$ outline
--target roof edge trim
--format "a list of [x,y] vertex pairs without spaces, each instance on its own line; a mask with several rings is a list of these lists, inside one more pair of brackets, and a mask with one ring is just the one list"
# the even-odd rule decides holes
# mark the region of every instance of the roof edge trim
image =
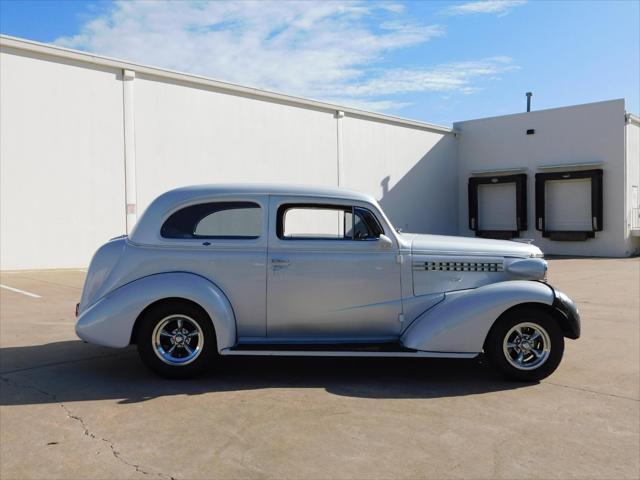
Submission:
[[372,112],[310,99],[225,82],[191,74],[144,65],[57,46],[6,35],[0,35],[0,46],[33,52],[56,57],[61,57],[91,64],[133,71],[155,76],[199,85],[212,87],[236,95],[247,95],[263,101],[282,102],[302,108],[311,108],[334,113],[340,111],[349,116],[387,123],[440,133],[449,134],[455,133],[455,129],[447,127],[385,114]]

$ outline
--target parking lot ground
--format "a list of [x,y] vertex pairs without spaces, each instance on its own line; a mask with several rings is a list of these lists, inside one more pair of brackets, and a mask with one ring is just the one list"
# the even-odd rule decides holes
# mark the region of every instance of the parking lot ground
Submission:
[[134,348],[115,350],[84,344],[75,337],[73,309],[79,297],[84,275],[83,271],[9,272],[0,273],[0,284],[23,292],[0,288],[0,478],[134,478],[157,479],[234,478],[617,478],[640,478],[640,259],[551,259],[549,282],[577,300],[584,321],[581,340],[567,341],[564,360],[554,375],[537,384],[511,383],[494,374],[481,360],[286,358],[226,358],[201,379],[171,382],[154,376],[143,367]]

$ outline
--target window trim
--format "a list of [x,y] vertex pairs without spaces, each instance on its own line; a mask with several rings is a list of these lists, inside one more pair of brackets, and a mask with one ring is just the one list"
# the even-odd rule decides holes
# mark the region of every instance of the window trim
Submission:
[[284,218],[287,211],[294,208],[303,209],[334,210],[339,210],[352,213],[352,222],[355,221],[355,209],[363,210],[370,213],[374,219],[380,231],[381,235],[385,234],[384,228],[374,212],[365,207],[349,204],[307,203],[309,202],[299,203],[287,202],[278,206],[276,217],[276,235],[278,239],[285,241],[312,241],[363,242],[376,240],[380,237],[361,239],[352,238],[310,237],[286,237],[284,234]]
[[[165,240],[169,240],[173,241],[178,240],[188,241],[193,240],[231,240],[254,241],[263,237],[265,231],[263,206],[256,201],[248,200],[219,200],[217,201],[207,201],[195,203],[178,208],[169,214],[163,222],[160,228],[160,237]],[[238,209],[243,208],[255,208],[259,210],[260,216],[260,234],[256,236],[242,235],[195,235],[195,228],[204,218],[218,211]],[[194,231],[189,237],[167,236],[163,231],[165,226],[173,216],[187,209],[207,205],[221,205],[241,205],[234,208],[225,208],[204,214],[193,223]]]
[[[593,169],[591,170],[574,170],[560,171],[545,173],[536,173],[535,177],[536,195],[535,201],[536,221],[536,230],[540,231],[543,237],[558,241],[584,241],[590,238],[595,238],[596,232],[602,231],[604,226],[603,181],[603,169]],[[546,181],[567,180],[568,179],[589,179],[591,182],[591,230],[580,231],[568,230],[548,230],[546,219]]]
[[[513,175],[498,175],[482,177],[470,177],[468,181],[468,228],[475,232],[475,236],[485,238],[511,239],[520,237],[520,232],[528,229],[527,209],[527,174],[515,174]],[[478,214],[479,206],[479,186],[484,185],[495,185],[509,183],[515,184],[516,190],[516,230],[488,230],[479,228],[480,219]]]

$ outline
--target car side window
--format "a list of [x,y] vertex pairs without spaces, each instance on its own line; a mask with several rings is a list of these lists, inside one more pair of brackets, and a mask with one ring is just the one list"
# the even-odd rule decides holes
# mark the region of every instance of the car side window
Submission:
[[260,205],[252,202],[210,202],[190,206],[179,210],[171,215],[165,222],[161,228],[161,236],[165,238],[182,239],[256,239],[262,235],[262,217]]
[[306,204],[289,204],[281,206],[278,210],[277,227],[277,236],[282,239],[305,239],[310,240],[314,239],[337,240],[363,240],[379,238],[383,231],[374,215],[368,210],[363,208],[338,205]]

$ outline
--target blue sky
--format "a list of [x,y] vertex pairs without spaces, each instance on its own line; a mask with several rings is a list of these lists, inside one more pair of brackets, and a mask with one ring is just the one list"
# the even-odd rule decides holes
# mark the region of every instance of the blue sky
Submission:
[[533,109],[538,109],[625,97],[628,111],[640,114],[640,1],[546,1],[500,0],[457,2],[204,2],[34,1],[0,0],[0,29],[1,33],[238,83],[446,125],[454,121],[524,111],[526,91],[533,91]]

